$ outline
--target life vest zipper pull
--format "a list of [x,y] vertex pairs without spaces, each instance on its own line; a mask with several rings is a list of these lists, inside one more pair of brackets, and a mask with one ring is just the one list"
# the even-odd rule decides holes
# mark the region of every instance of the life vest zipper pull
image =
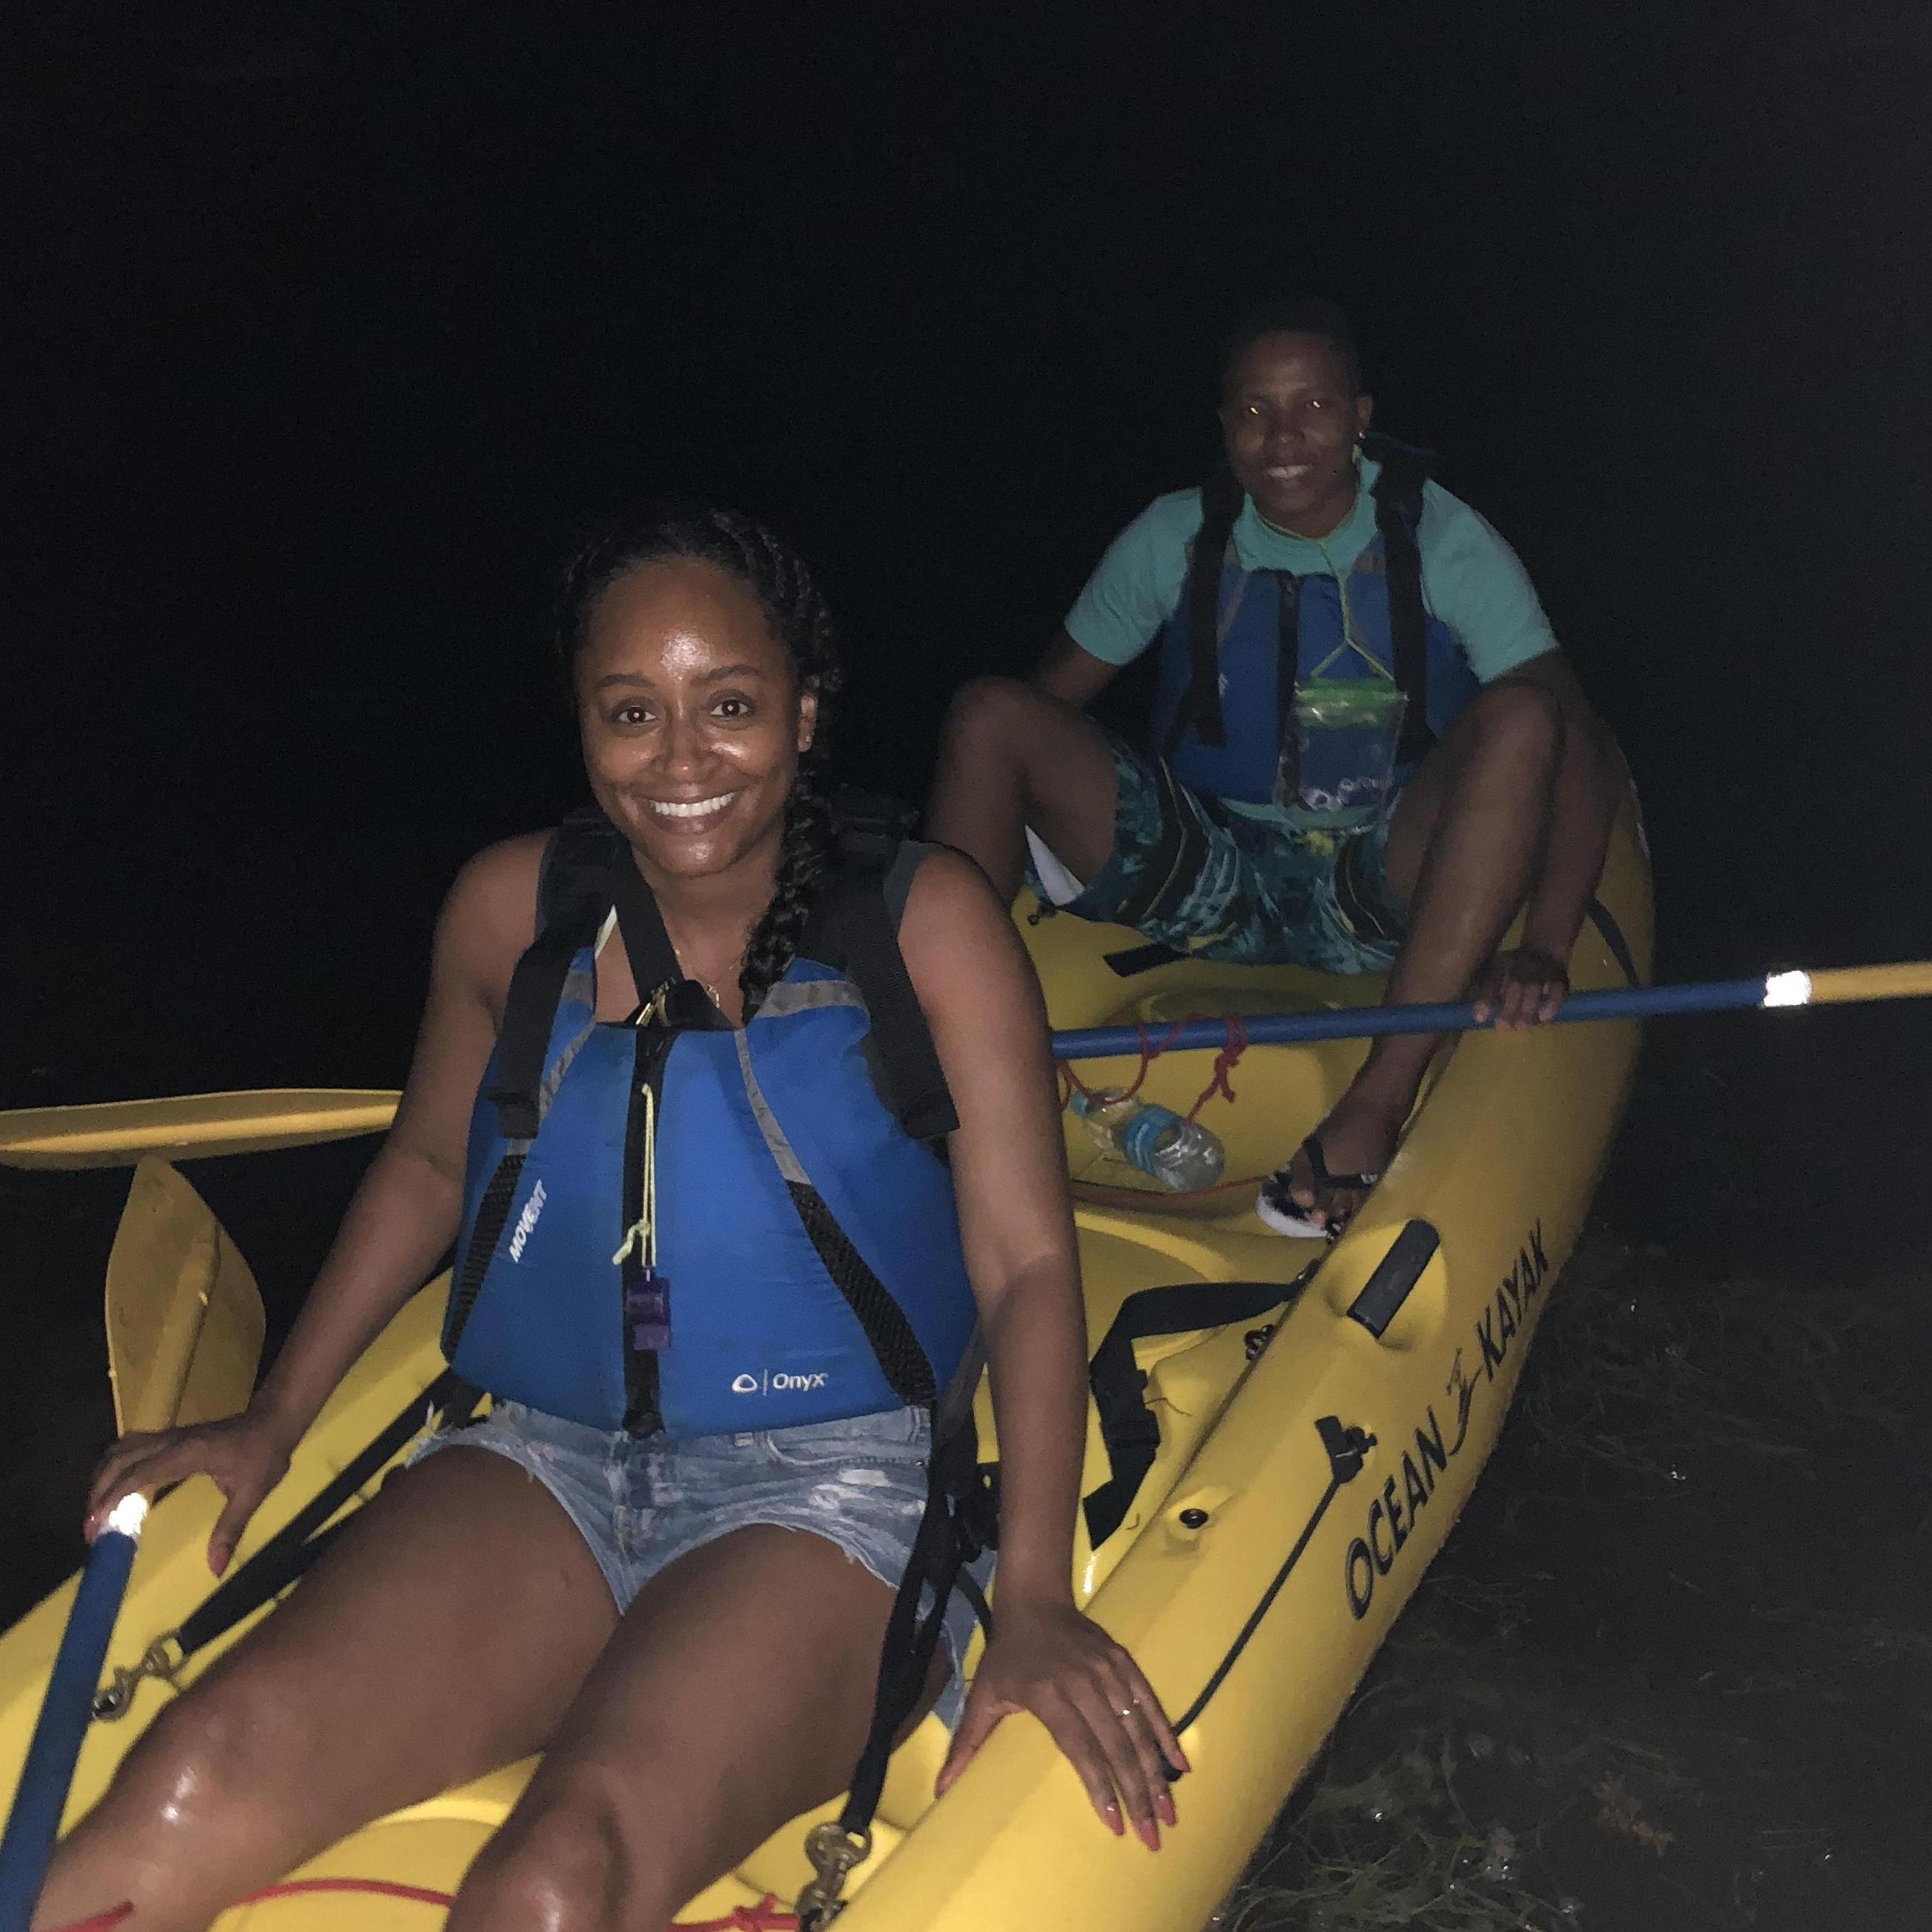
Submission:
[[668,1280],[656,1269],[656,1099],[647,1082],[639,1088],[643,1106],[640,1212],[611,1260],[622,1270],[624,1316],[632,1347],[640,1350],[658,1351],[669,1346],[670,1316]]

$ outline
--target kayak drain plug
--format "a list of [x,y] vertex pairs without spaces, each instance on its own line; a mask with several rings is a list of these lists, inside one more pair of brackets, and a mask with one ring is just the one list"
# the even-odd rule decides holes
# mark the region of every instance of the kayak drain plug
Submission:
[[1178,1520],[1182,1526],[1191,1530],[1197,1530],[1204,1526],[1210,1520],[1209,1511],[1198,1508],[1188,1508],[1180,1513]]

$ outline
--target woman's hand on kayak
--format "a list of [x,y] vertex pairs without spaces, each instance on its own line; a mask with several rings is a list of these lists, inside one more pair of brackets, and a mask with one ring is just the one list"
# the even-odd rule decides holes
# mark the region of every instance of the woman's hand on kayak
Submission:
[[1029,1710],[1042,1723],[1078,1773],[1096,1813],[1117,1835],[1124,1831],[1123,1814],[1149,1850],[1159,1850],[1159,1824],[1176,1822],[1168,1776],[1188,1770],[1186,1760],[1154,1691],[1128,1652],[1067,1601],[1035,1605],[1000,1603],[994,1630],[935,1788],[943,1795],[1003,1718],[1018,1710]]
[[224,1574],[248,1522],[286,1470],[298,1433],[272,1417],[250,1410],[218,1421],[154,1432],[124,1434],[110,1447],[96,1468],[88,1500],[83,1531],[91,1541],[116,1504],[129,1493],[154,1492],[198,1474],[209,1476],[226,1499],[207,1545],[209,1567],[217,1576]]
[[1538,946],[1522,946],[1499,954],[1479,980],[1471,996],[1478,1024],[1487,1024],[1492,1016],[1498,1030],[1522,1030],[1553,1019],[1570,990],[1567,968],[1556,955]]

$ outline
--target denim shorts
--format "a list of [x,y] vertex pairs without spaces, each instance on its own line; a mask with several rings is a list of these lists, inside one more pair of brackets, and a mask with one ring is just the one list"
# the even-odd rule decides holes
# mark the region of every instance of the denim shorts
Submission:
[[[1387,884],[1384,866],[1389,814],[1358,828],[1324,830],[1251,815],[1180,783],[1165,761],[1108,734],[1117,782],[1113,848],[1099,873],[1072,896],[1054,894],[1062,910],[1084,919],[1129,926],[1177,951],[1217,962],[1245,964],[1288,964],[1338,975],[1386,970],[1393,963],[1406,929],[1406,911]],[[1029,863],[1029,880],[1043,898],[1040,863]]]
[[[677,1440],[599,1430],[509,1401],[497,1401],[484,1420],[436,1431],[408,1459],[412,1463],[447,1448],[484,1448],[514,1462],[554,1496],[586,1541],[622,1613],[652,1577],[700,1546],[752,1525],[772,1525],[827,1539],[895,1592],[898,1587],[926,1504],[931,1422],[926,1410],[916,1408],[790,1429]],[[934,1709],[950,1730],[957,1724],[964,1697],[960,1666],[976,1621],[968,1598],[956,1590],[944,1622],[953,1667]],[[993,1565],[988,1553],[971,1566],[983,1590]]]

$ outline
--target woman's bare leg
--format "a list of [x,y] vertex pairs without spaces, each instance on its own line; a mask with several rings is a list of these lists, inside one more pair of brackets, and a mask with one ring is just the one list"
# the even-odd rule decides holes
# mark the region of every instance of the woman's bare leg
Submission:
[[539,1749],[558,1725],[617,1622],[608,1586],[580,1533],[549,1492],[507,1459],[480,1449],[452,1449],[431,1457],[387,1486],[284,1604],[158,1718],[123,1762],[106,1796],[61,1845],[34,1924],[52,1928],[132,1900],[127,1932],[201,1932],[220,1910],[375,1817]]
[[867,1733],[891,1591],[828,1540],[772,1526],[738,1531],[680,1559],[652,1582],[630,1608],[521,1801],[472,1867],[448,1921],[448,1932],[658,1932],[689,1898],[742,1858],[786,1821],[843,1790]]

